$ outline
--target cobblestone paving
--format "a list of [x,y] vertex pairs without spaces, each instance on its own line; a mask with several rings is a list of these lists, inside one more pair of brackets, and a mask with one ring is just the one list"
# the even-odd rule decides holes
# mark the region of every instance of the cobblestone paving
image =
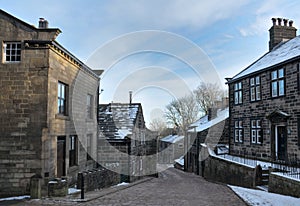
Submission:
[[170,167],[169,169],[161,173],[158,178],[154,178],[140,183],[133,186],[121,189],[115,192],[110,193],[94,199],[90,201],[81,203],[60,201],[48,200],[33,200],[25,201],[16,205],[64,205],[105,206],[126,206],[124,205],[133,206],[162,206],[160,205],[169,206],[177,205],[180,206],[224,206],[245,206],[246,204],[238,197],[225,185],[208,182],[201,177],[193,174],[184,172]]

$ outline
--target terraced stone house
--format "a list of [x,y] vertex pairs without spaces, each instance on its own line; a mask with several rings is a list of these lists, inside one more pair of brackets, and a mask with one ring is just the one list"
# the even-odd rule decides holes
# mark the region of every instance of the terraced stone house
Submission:
[[0,12],[0,124],[0,196],[11,196],[28,194],[30,189],[30,178],[35,175],[42,178],[42,188],[46,189],[48,180],[57,177],[67,177],[70,184],[76,181],[77,173],[85,169],[95,167],[97,143],[97,113],[99,78],[98,74],[69,52],[54,39],[62,32],[57,28],[48,28],[48,21],[41,17],[38,27],[33,26],[1,10]]
[[300,57],[300,36],[296,36],[297,29],[293,26],[293,22],[286,19],[276,18],[272,19],[273,24],[270,30],[269,51],[246,68],[236,75],[228,80],[229,91],[230,119],[230,153],[234,155],[247,155],[248,157],[257,158],[270,161],[275,161],[279,160],[284,161],[300,159]]
[[141,178],[141,177],[156,174],[157,154],[157,142],[156,140],[157,134],[147,129],[144,119],[142,107],[141,103],[133,103],[121,103],[99,104],[99,111],[98,122],[99,126],[98,147],[97,151],[98,157],[98,163],[104,167],[120,174],[120,181],[131,182]]

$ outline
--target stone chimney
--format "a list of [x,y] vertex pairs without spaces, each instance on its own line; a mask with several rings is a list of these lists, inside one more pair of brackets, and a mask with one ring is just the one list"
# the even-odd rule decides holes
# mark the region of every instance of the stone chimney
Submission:
[[208,110],[208,115],[207,113],[208,117],[208,121],[209,121],[217,117],[217,113],[219,108],[215,107],[210,108]]
[[39,18],[39,28],[42,29],[47,29],[48,27],[48,21],[43,18]]
[[291,20],[279,18],[272,18],[272,22],[273,24],[272,26],[269,30],[270,37],[269,44],[269,50],[271,51],[275,46],[284,41],[286,41],[296,37],[296,33],[297,29],[294,27],[293,26],[293,21]]

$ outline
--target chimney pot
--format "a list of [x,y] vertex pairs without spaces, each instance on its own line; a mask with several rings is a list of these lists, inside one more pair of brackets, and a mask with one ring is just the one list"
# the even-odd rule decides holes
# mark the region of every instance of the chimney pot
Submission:
[[290,20],[289,22],[289,26],[292,27],[293,25],[293,20]]
[[273,26],[277,25],[276,24],[276,18],[272,18]]
[[284,25],[285,27],[286,25],[287,27],[288,19],[283,19]]
[[132,104],[132,91],[129,91],[129,103]]
[[39,18],[39,28],[44,28],[42,29],[48,28],[48,21],[43,18]]
[[281,26],[282,18],[277,18],[278,24],[280,26]]

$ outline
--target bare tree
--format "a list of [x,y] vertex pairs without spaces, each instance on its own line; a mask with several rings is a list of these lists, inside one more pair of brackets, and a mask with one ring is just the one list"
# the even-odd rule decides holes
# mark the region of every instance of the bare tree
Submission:
[[225,95],[225,90],[221,88],[218,84],[208,83],[202,82],[193,92],[201,110],[203,112],[206,114],[208,113],[208,109],[214,106],[216,102],[221,100]]
[[193,95],[192,94],[187,96],[186,96],[176,100],[174,100],[167,105],[166,108],[165,116],[169,123],[173,125],[179,129],[181,133],[184,133],[189,125],[198,119],[200,113],[198,105]]
[[156,119],[152,119],[150,123],[150,130],[155,131],[159,133],[159,136],[167,127],[167,125],[165,121],[161,118],[154,118]]

